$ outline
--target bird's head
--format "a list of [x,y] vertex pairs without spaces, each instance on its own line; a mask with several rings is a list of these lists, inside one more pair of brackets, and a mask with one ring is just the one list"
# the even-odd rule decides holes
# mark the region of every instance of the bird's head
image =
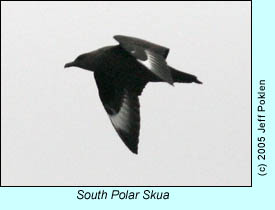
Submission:
[[91,69],[92,67],[92,62],[94,55],[91,53],[85,53],[80,55],[73,61],[65,64],[64,68],[73,67],[77,67],[82,68],[88,70],[93,70]]
[[108,50],[111,49],[111,46],[107,46],[109,47],[104,47],[94,51],[87,53],[82,54],[80,55],[73,61],[65,64],[64,68],[73,67],[77,67],[92,71],[94,71],[100,66],[102,66],[105,55],[109,54],[108,53]]

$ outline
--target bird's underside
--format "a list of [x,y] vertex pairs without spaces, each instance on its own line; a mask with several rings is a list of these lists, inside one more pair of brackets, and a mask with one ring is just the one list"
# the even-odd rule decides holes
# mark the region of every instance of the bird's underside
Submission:
[[[97,69],[94,69],[94,75],[98,89],[100,98],[113,126],[124,143],[133,153],[138,154],[138,148],[140,125],[140,106],[138,97],[141,95],[143,89],[148,82],[166,82],[172,85],[174,82],[189,83],[193,82],[201,84],[197,77],[193,75],[179,71],[167,65],[166,59],[169,52],[168,48],[158,45],[136,38],[118,35],[113,37],[119,42],[119,46],[110,47],[104,52],[100,62],[97,62]],[[90,66],[89,66],[78,65],[89,70]],[[96,59],[100,59],[99,55]]]

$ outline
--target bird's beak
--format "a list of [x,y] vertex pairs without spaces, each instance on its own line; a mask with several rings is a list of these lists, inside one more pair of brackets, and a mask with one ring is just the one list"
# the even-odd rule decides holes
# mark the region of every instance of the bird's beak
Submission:
[[65,68],[66,68],[70,67],[75,66],[74,62],[69,62],[71,63],[66,63],[64,67]]

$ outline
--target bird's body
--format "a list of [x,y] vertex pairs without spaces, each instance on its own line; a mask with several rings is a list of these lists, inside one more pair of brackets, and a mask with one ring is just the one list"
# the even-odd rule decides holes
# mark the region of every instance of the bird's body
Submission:
[[[118,79],[120,77],[126,77],[124,82],[128,81],[132,84],[132,81],[148,81],[146,82],[153,81],[163,81],[151,72],[146,69],[146,67],[140,63],[132,56],[119,45],[114,46],[110,46],[101,48],[96,51],[84,54],[82,54],[88,57],[93,57],[95,52],[99,53],[98,59],[91,60],[87,65],[86,69],[92,71],[96,73],[102,73],[106,74],[111,77]],[[91,69],[87,69],[88,66]]]
[[94,76],[99,90],[99,95],[105,109],[108,114],[113,125],[119,135],[125,144],[133,153],[137,153],[139,138],[140,123],[139,102],[138,97],[148,82],[167,82],[172,85],[175,82],[193,82],[201,84],[201,82],[193,75],[181,72],[167,65],[166,58],[170,49],[139,39],[123,36],[115,36],[114,38],[119,41],[120,45],[111,46],[105,47],[89,53],[82,54],[73,62],[66,64],[65,67],[76,66],[94,72]]

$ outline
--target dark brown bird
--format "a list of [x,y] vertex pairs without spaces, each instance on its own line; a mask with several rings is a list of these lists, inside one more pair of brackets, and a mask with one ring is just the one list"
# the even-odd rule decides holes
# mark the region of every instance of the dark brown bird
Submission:
[[104,47],[94,51],[80,55],[72,62],[65,64],[65,68],[75,66],[94,72],[94,75],[98,89],[100,98],[106,111],[108,114],[113,126],[124,143],[133,153],[137,154],[138,150],[140,123],[140,114],[139,110],[140,106],[138,97],[148,82],[166,82],[172,85],[174,82],[187,83],[195,83],[202,84],[195,76],[187,73],[181,72],[167,65],[166,59],[169,52],[168,48],[140,39],[118,35],[113,38],[118,41],[119,45]]

